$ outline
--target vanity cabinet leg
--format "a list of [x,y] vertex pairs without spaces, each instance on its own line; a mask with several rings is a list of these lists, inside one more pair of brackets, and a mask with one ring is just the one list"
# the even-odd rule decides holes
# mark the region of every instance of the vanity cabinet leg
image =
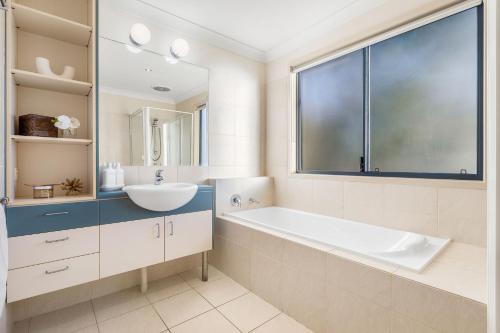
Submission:
[[206,252],[202,252],[202,281],[207,281],[208,279],[208,251],[204,251]]
[[148,287],[147,271],[147,267],[144,267],[140,269],[141,273],[141,292],[144,293],[147,291]]

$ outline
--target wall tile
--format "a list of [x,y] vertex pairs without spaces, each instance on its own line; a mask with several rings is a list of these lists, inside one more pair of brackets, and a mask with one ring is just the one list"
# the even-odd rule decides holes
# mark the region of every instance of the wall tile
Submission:
[[259,253],[279,262],[281,262],[283,258],[283,253],[286,241],[279,237],[274,236],[265,232],[255,231],[251,234],[253,235],[252,244],[252,251],[258,253]]
[[486,305],[457,296],[450,293],[420,284],[406,279],[393,276],[393,307],[406,316],[419,322],[424,323],[437,330],[444,333],[486,333]]
[[439,190],[438,195],[439,200],[438,211],[439,216],[438,229],[438,234],[443,237],[449,237],[459,242],[463,242],[484,247],[486,246],[486,190],[473,190],[444,188]]
[[385,271],[379,270],[348,260],[344,259],[332,254],[327,254],[327,267],[326,274],[328,283],[326,288],[334,290],[339,288],[345,290],[385,307],[391,307],[391,274]]
[[230,222],[217,217],[215,225],[215,234],[233,242],[239,245],[248,249],[252,247],[253,234],[253,230],[247,227],[240,225],[236,223]]
[[250,289],[250,250],[219,236],[214,236],[214,247],[212,253],[212,264],[222,271],[227,275],[245,287]]
[[391,332],[396,333],[440,333],[432,328],[426,326],[423,324],[411,319],[404,316],[395,311],[392,311],[391,318]]
[[369,301],[357,295],[345,290],[338,288],[329,292],[328,297],[329,298],[327,316],[328,320],[327,327],[327,332],[358,333],[362,332],[379,333],[391,333],[391,313],[390,309]]
[[211,133],[209,143],[209,162],[210,166],[234,166],[235,156],[235,137],[230,135],[212,134]]
[[384,217],[381,221],[382,225],[392,228],[420,233],[430,235],[436,235],[437,231],[437,189],[430,187],[424,187],[400,185],[385,185],[384,192]]
[[343,217],[344,195],[344,189],[343,182],[336,181],[314,180],[313,183],[313,211],[316,213],[330,216],[339,217]]
[[344,218],[356,221],[381,225],[384,214],[384,185],[376,183],[348,182],[344,182]]
[[325,277],[326,272],[326,268],[327,252],[309,246],[303,245],[293,241],[288,241],[284,240],[283,257],[282,261],[284,265],[312,274]]
[[312,180],[296,178],[288,178],[286,188],[284,200],[285,207],[310,212],[312,211],[313,203],[313,184]]
[[317,333],[321,333],[326,332],[326,318],[327,300],[325,290],[325,275],[311,274],[304,270],[289,266],[284,266],[282,283],[280,289],[282,310],[289,315]]
[[272,259],[258,252],[252,252],[251,257],[251,272],[250,289],[264,299],[276,307],[282,309],[281,302],[280,288],[283,280],[283,265],[278,261]]
[[122,167],[124,171],[124,177],[125,185],[134,185],[139,184],[139,178],[138,167],[136,166],[122,166]]
[[205,184],[209,177],[209,166],[178,166],[178,182],[185,182],[199,184]]

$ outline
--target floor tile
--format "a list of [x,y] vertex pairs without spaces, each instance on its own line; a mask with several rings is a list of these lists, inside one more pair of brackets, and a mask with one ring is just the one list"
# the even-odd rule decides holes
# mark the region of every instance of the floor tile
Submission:
[[198,315],[213,309],[212,305],[209,303],[194,290],[191,290],[171,297],[154,304],[155,308],[167,326],[170,328],[177,325]]
[[290,317],[282,313],[276,317],[254,330],[253,329],[252,333],[280,333],[284,332],[289,333],[314,333]]
[[98,324],[94,324],[94,325],[78,330],[71,333],[99,333],[99,331],[97,325]]
[[166,278],[149,283],[148,290],[146,296],[152,304],[164,299],[191,289],[191,288],[179,275],[175,275]]
[[252,293],[250,293],[224,304],[217,309],[238,328],[243,332],[249,332],[278,315],[281,312],[273,306]]
[[171,333],[239,333],[238,329],[236,328],[216,310],[212,310],[208,312],[175,327],[171,329]]
[[101,322],[126,313],[145,306],[149,304],[149,303],[145,296],[143,295],[138,287],[134,287],[126,290],[105,296],[92,300],[97,322]]
[[97,324],[98,325],[100,333],[158,333],[166,331],[167,329],[163,322],[151,305],[147,306]]
[[90,301],[89,301],[46,314],[31,318],[30,329],[30,333],[42,333],[46,332],[55,333],[67,333],[76,331],[80,329],[88,327],[96,323],[96,321]]
[[[180,275],[191,287],[195,288],[205,283],[201,279],[202,270],[200,266],[196,268],[182,273]],[[211,265],[209,265],[208,268],[208,282],[214,281],[223,278],[227,276]]]
[[248,290],[231,279],[227,278],[223,278],[218,280],[206,283],[196,288],[195,289],[214,306],[219,306],[238,297],[248,293]]

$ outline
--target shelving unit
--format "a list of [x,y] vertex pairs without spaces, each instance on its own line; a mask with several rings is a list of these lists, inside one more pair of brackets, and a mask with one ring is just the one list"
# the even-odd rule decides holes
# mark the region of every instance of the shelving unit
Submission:
[[[7,195],[12,206],[45,204],[82,201],[95,199],[96,193],[96,143],[95,124],[96,120],[95,65],[95,49],[96,37],[94,33],[96,0],[66,0],[62,1],[44,0],[8,0],[12,10],[7,11],[7,108],[8,112],[6,128],[7,148],[6,168],[7,176]],[[31,113],[54,117],[65,114],[79,119],[82,125],[76,138],[35,137],[18,135],[18,116]],[[83,194],[76,196],[65,196],[63,191],[56,187],[54,199],[32,199],[32,189],[24,184],[62,183],[67,178],[79,178],[84,185]],[[39,56],[47,58],[55,72],[60,72],[66,64],[75,67],[75,79],[71,80],[43,75],[36,72],[35,58]]]
[[92,144],[92,140],[86,139],[59,138],[49,137],[26,136],[18,135],[11,135],[11,139],[16,142],[29,143],[37,143],[58,144],[81,145],[87,146]]
[[69,202],[86,201],[92,200],[95,198],[91,195],[75,195],[73,196],[59,196],[52,198],[35,199],[31,198],[17,198],[9,203],[10,206],[15,206],[36,205],[44,204],[61,203]]
[[84,46],[88,46],[88,45],[92,31],[92,27],[44,12],[13,2],[12,7],[17,28],[22,30],[78,45]]
[[23,70],[13,69],[12,73],[15,83],[22,86],[53,91],[87,96],[92,88],[92,84],[85,82],[51,77],[44,75]]

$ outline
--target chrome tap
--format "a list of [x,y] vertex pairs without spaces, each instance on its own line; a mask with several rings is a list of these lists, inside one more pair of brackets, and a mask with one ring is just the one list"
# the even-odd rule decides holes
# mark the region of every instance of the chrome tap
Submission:
[[155,185],[159,185],[163,183],[165,180],[164,176],[163,175],[164,170],[160,169],[158,169],[157,171],[156,169],[154,183]]
[[251,197],[250,199],[249,197],[249,204],[260,204],[260,201],[256,199]]

